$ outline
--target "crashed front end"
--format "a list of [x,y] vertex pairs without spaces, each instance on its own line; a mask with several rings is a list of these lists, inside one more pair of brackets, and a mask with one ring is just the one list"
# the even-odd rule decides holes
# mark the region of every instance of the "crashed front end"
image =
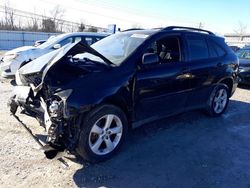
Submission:
[[[57,91],[52,95],[48,94],[40,93],[36,94],[30,86],[16,86],[10,99],[9,104],[10,110],[12,114],[16,114],[17,108],[20,107],[22,113],[28,115],[37,119],[40,125],[44,127],[46,131],[47,135],[47,142],[53,144],[64,144],[60,142],[60,138],[63,138],[65,132],[64,127],[66,127],[66,123],[69,122],[69,118],[67,114],[66,105],[66,101],[72,92],[71,89],[61,91]],[[47,95],[49,98],[44,97]]]
[[[70,88],[70,82],[75,82],[76,78],[82,78],[88,74],[102,70],[105,65],[98,65],[87,63],[80,64],[79,62],[71,62],[72,66],[67,65],[67,61],[72,61],[72,57],[82,51],[86,51],[85,47],[78,44],[73,44],[57,51],[54,51],[39,58],[21,68],[16,74],[16,81],[18,85],[14,87],[12,95],[8,103],[11,112],[16,118],[26,129],[45,151],[62,150],[66,150],[74,153],[77,143],[80,131],[80,125],[82,121],[82,114],[89,108],[86,107],[80,112],[68,105],[68,99],[74,91],[74,89]],[[46,131],[46,145],[43,145],[32,133],[25,124],[22,123],[16,114],[19,107],[21,112],[29,116],[36,118],[40,125],[44,127]],[[63,67],[62,71],[68,68],[73,69],[70,71],[66,70],[65,76],[61,74],[56,64],[62,64],[66,61],[67,68]]]

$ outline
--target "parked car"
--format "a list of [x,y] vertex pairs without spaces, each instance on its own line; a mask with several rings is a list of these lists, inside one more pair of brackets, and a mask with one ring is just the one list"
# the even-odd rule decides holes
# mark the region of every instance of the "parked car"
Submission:
[[[212,32],[195,28],[177,27],[172,26],[163,29],[137,30],[122,32],[112,35],[90,46],[80,43],[67,45],[54,54],[49,53],[24,66],[19,70],[16,78],[21,85],[15,87],[14,93],[9,102],[10,109],[16,118],[16,110],[20,106],[23,113],[35,117],[47,132],[47,141],[50,147],[63,148],[73,153],[77,152],[81,156],[88,161],[95,162],[101,161],[111,157],[120,147],[126,136],[127,130],[171,115],[194,109],[205,109],[210,116],[219,116],[225,112],[230,98],[237,87],[238,59],[234,52],[226,44],[223,38],[216,36]],[[38,67],[39,61],[46,61],[45,65]]]
[[237,52],[240,48],[241,47],[235,46],[228,46],[235,52]]
[[237,51],[237,55],[239,59],[239,76],[240,80],[239,78],[239,83],[244,84],[250,84],[250,47],[246,47]]
[[72,33],[62,34],[48,39],[48,41],[47,41],[42,44],[38,46],[26,46],[14,49],[5,53],[5,54],[0,63],[0,70],[2,71],[2,75],[1,76],[5,78],[12,77],[13,77],[18,69],[29,62],[47,53],[60,48],[65,45],[69,43],[73,43],[77,41],[82,41],[89,45],[90,45],[99,40],[107,36],[107,34],[90,32],[75,32],[77,33]]

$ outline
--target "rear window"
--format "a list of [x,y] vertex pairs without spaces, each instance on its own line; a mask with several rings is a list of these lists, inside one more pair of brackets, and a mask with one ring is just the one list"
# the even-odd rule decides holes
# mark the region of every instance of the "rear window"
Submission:
[[191,35],[187,35],[186,40],[187,38],[187,42],[189,54],[189,58],[191,61],[203,59],[207,59],[209,57],[209,53],[207,43],[205,39],[205,38],[199,36]]
[[210,56],[211,57],[221,57],[225,55],[226,53],[224,49],[215,42],[210,39],[208,39],[209,50]]
[[225,55],[225,52],[222,47],[221,47],[215,43],[214,42],[214,46],[216,50],[216,52],[217,52],[219,57],[220,57]]

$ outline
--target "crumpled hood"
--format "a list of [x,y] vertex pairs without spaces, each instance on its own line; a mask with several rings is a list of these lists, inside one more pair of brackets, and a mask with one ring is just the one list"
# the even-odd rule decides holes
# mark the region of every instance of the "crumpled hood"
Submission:
[[48,63],[49,62],[56,57],[63,48],[60,49],[56,50],[55,50],[51,52],[41,56],[34,60],[28,63],[22,67],[18,70],[19,74],[25,75],[30,74],[37,73],[41,71]]
[[250,59],[240,59],[239,62],[239,66],[242,67],[250,67]]
[[39,91],[42,87],[44,80],[44,79],[51,67],[55,65],[58,61],[59,63],[61,59],[66,56],[74,56],[77,54],[85,52],[91,53],[103,59],[108,64],[112,64],[112,63],[92,48],[82,43],[79,42],[77,43],[68,44],[63,47],[59,49],[46,54],[28,63],[19,69],[17,74],[24,75],[28,75],[36,73],[42,72],[41,82],[40,83],[37,87],[33,88],[32,88],[35,92]]

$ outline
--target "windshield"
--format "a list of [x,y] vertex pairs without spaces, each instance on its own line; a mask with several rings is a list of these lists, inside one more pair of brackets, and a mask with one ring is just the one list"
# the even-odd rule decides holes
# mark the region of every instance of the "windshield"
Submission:
[[45,42],[42,44],[36,47],[39,48],[44,49],[54,44],[57,44],[58,41],[63,38],[66,34],[62,34],[57,36],[51,38],[51,37]]
[[[118,33],[105,38],[97,42],[90,46],[94,49],[114,64],[118,66],[137,48],[143,43],[148,36],[148,35],[144,34],[124,33]],[[103,62],[104,61],[100,58],[96,56],[89,53],[85,53],[81,54],[78,54],[78,58],[82,59],[87,58],[92,60],[95,61]]]
[[237,53],[236,53],[240,60],[241,59],[250,59],[250,49],[240,49],[242,50],[238,50]]

